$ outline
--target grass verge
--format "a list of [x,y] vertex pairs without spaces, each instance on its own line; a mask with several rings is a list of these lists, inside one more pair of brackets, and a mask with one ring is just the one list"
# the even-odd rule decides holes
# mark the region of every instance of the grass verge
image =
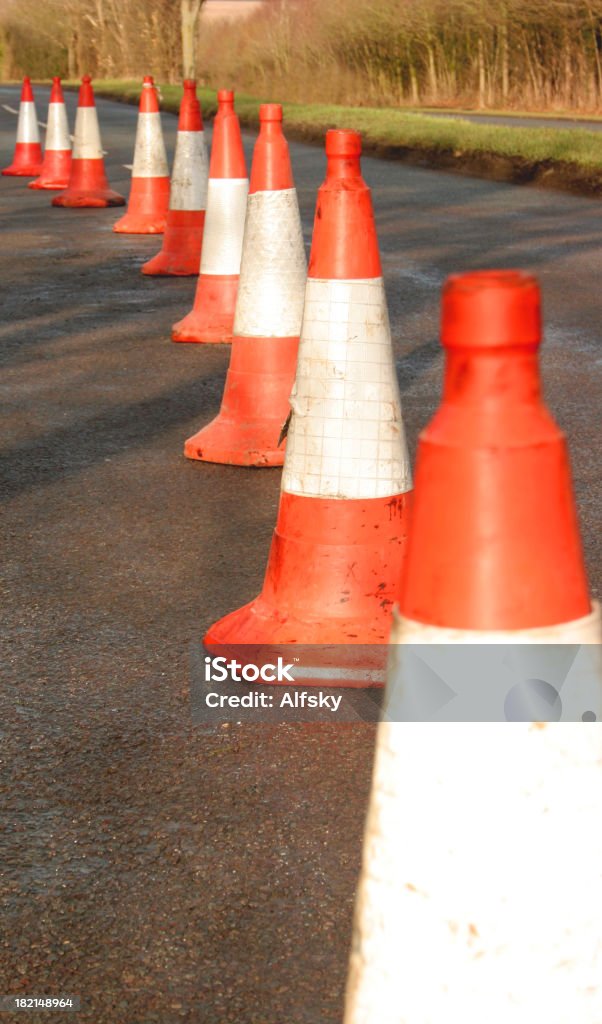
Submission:
[[[365,150],[381,157],[498,180],[532,184],[590,195],[602,195],[602,133],[578,128],[521,128],[475,123],[455,118],[446,119],[390,108],[347,107],[323,104],[307,104],[283,103],[286,131],[289,137],[320,143],[327,128],[347,128],[361,131]],[[98,95],[130,103],[138,103],[140,83],[136,81],[103,81],[93,83]],[[261,99],[237,93],[236,108],[242,124],[256,127]],[[162,108],[177,114],[182,91],[179,85],[161,85]],[[199,94],[204,115],[210,119],[216,112],[216,95],[214,90],[200,89]]]

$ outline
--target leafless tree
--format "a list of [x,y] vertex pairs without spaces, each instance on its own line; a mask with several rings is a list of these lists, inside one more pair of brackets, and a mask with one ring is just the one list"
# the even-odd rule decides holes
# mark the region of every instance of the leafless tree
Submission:
[[196,45],[200,12],[205,0],[181,0],[181,22],[182,44],[182,69],[184,78],[194,78],[196,74]]

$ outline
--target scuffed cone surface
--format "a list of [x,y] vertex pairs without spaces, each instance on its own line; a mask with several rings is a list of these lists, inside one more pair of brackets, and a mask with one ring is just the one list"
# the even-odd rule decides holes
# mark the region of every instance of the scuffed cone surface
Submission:
[[602,1018],[602,939],[599,925],[602,902],[602,831],[598,826],[602,812],[602,733],[598,725],[564,724],[416,724],[384,723],[379,726],[376,763],[367,824],[344,1024],[437,1024],[444,1021],[497,1024],[598,1024]]

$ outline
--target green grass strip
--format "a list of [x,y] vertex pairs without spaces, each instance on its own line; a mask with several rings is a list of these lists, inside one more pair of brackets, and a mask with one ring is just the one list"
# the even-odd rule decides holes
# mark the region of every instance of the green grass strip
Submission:
[[[456,118],[448,119],[390,108],[348,107],[333,105],[283,103],[285,122],[290,128],[314,135],[329,128],[346,128],[360,131],[366,144],[375,147],[398,147],[434,153],[449,153],[459,160],[464,155],[490,154],[534,164],[549,163],[570,165],[591,171],[602,170],[602,133],[580,128],[515,128],[510,126],[475,123]],[[137,103],[141,87],[138,81],[104,81],[93,83],[98,95]],[[267,100],[236,93],[236,109],[243,124],[257,125],[259,105]],[[182,93],[181,85],[160,84],[163,109],[177,113]],[[198,91],[204,115],[210,119],[216,112],[216,92],[204,87]]]

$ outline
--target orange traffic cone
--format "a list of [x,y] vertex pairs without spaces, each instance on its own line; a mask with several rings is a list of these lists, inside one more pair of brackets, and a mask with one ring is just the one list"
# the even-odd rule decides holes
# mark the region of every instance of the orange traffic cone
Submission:
[[140,99],[129,202],[126,214],[113,225],[113,231],[120,233],[143,234],[155,234],[164,232],[169,196],[169,173],[161,123],[158,99],[152,76],[144,76]]
[[258,598],[211,626],[204,641],[209,648],[239,644],[381,644],[389,632],[392,605],[398,591],[404,556],[411,482],[371,198],[360,172],[361,138],[355,131],[329,131],[326,137],[327,177],[318,194],[296,378],[291,398],[292,416],[289,427],[279,510],[263,590]]
[[39,137],[39,131],[33,91],[29,77],[25,77],[22,84],[21,99],[18,118],[16,143],[12,165],[2,170],[2,175],[19,176],[33,176],[39,174],[42,166],[42,152]]
[[421,435],[416,472],[416,499],[405,579],[400,606],[408,630],[426,631],[430,643],[438,629],[468,631],[558,630],[558,636],[591,612],[564,439],[539,397],[537,350],[540,340],[539,292],[535,279],[515,271],[470,273],[448,279],[443,298],[442,338],[447,360],[444,399],[439,413]]
[[120,206],[125,204],[125,198],[109,188],[104,166],[103,154],[93,90],[90,76],[85,74],[80,87],[76,119],[70,179],[67,189],[58,196],[52,199],[52,206],[69,207],[101,207]]
[[196,95],[196,80],[185,80],[180,112],[166,226],[161,251],[142,266],[142,273],[149,275],[197,276],[199,271],[207,198],[208,160],[200,105]]
[[44,158],[39,177],[29,183],[28,187],[34,189],[62,190],[68,186],[71,166],[71,145],[66,111],[60,77],[53,77],[48,110]]
[[173,327],[172,340],[180,342],[231,343],[236,299],[239,277],[248,187],[248,180],[238,118],[234,112],[234,93],[229,90],[220,90],[217,95],[219,108],[214,123],[208,187],[207,207],[199,276],[193,310]]
[[[591,824],[600,817],[600,725],[583,725],[601,719],[602,679],[599,668],[600,614],[588,596],[565,441],[542,401],[537,359],[540,340],[540,294],[534,277],[513,271],[470,273],[450,278],[444,288],[442,338],[447,355],[442,407],[420,437],[416,471],[415,500],[399,615],[394,614],[385,719],[380,725],[347,991],[345,1024],[400,1024],[407,1021],[545,1020],[557,1024],[572,1020],[594,1024],[599,1020],[599,969],[591,952],[599,946],[599,922],[592,908],[600,898],[601,832]],[[569,680],[564,669],[554,701],[547,673],[580,664],[574,674],[580,694],[588,674],[588,703],[567,716]],[[483,693],[499,694],[501,708],[490,717],[475,717],[469,705],[452,710],[472,681],[473,707],[483,707]],[[414,690],[424,717],[408,718],[400,714]],[[428,706],[429,689],[442,696],[443,716],[435,722]],[[508,697],[527,696],[520,716],[508,715]],[[520,668],[517,685],[503,668]]]
[[220,413],[215,419],[186,442],[184,452],[188,458],[221,463],[262,466],[283,465],[285,448],[279,441],[281,430],[290,410],[289,399],[294,378],[303,309],[306,274],[306,262],[299,209],[287,144],[282,133],[282,107],[277,104],[265,104],[260,107],[260,133],[255,147],[251,174],[231,356]]

